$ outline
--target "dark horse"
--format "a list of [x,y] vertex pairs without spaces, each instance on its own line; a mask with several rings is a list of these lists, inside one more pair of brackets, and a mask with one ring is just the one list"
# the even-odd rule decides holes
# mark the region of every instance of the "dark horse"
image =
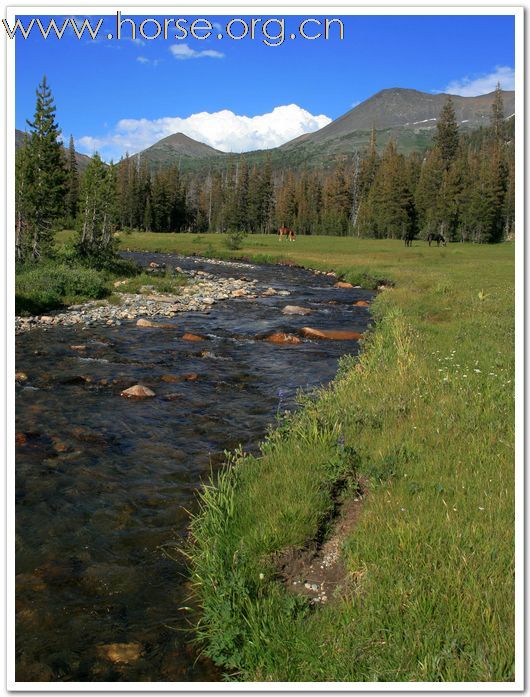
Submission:
[[414,233],[411,231],[405,233],[403,237],[405,244],[405,246],[412,246],[412,243],[414,239]]
[[446,240],[443,234],[439,233],[430,233],[427,238],[427,240],[430,247],[433,241],[436,242],[438,247],[442,244],[442,246],[446,246]]

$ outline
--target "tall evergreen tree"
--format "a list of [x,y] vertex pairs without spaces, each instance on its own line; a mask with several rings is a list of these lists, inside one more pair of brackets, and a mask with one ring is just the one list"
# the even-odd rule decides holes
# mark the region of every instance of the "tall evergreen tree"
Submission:
[[68,154],[67,177],[67,185],[65,206],[67,215],[72,221],[75,220],[78,211],[79,197],[79,179],[73,135],[70,135]]
[[495,91],[495,95],[490,117],[491,126],[494,139],[501,140],[504,136],[504,106],[502,92],[500,83],[497,83]]
[[81,189],[81,209],[79,219],[79,228],[76,248],[80,256],[88,259],[97,264],[104,264],[115,252],[114,239],[113,235],[118,217],[118,212],[116,196],[117,182],[115,165],[105,166],[97,152],[92,158],[85,172]]
[[27,121],[30,129],[25,159],[24,174],[25,180],[23,197],[20,201],[25,233],[28,237],[27,254],[34,260],[51,253],[53,248],[54,229],[60,216],[63,214],[66,183],[66,173],[62,145],[59,141],[60,130],[55,120],[56,109],[51,91],[44,76],[42,82],[36,90],[36,106],[33,121]]
[[434,138],[434,143],[438,148],[446,169],[456,156],[458,150],[459,140],[459,132],[452,100],[450,96],[448,96],[437,120],[436,131]]

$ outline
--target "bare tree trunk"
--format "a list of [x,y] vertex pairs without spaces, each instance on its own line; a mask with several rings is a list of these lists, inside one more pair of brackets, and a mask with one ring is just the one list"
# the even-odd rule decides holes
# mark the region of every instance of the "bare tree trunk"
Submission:
[[22,248],[22,216],[20,211],[17,212],[16,231],[15,243],[16,259],[19,261],[21,261],[23,257]]

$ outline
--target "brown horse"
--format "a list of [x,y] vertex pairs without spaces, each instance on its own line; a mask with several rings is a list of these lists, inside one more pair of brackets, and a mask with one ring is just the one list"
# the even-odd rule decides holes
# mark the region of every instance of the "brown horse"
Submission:
[[293,230],[290,228],[283,226],[279,228],[278,233],[278,240],[279,238],[280,242],[285,235],[290,242],[296,241],[296,236]]

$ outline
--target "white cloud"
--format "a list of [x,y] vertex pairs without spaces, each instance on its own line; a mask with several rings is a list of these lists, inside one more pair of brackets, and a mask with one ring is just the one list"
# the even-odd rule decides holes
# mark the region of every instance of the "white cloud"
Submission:
[[146,65],[151,65],[154,67],[158,67],[156,66],[160,63],[160,59],[150,59],[144,56],[140,55],[141,56],[137,56],[136,60],[140,63]]
[[187,44],[175,44],[170,47],[170,51],[176,60],[186,60],[206,57],[213,58],[224,58],[224,54],[215,50],[206,50],[198,51],[189,47]]
[[506,66],[497,66],[491,73],[472,76],[472,77],[467,76],[461,79],[452,81],[444,88],[443,92],[456,95],[465,96],[476,96],[490,93],[495,90],[497,83],[500,83],[502,90],[515,90],[515,72],[513,68]]
[[276,147],[305,133],[316,131],[332,121],[327,115],[314,115],[295,104],[275,107],[271,112],[251,117],[236,114],[228,109],[212,113],[206,112],[197,113],[185,118],[179,117],[166,117],[153,120],[143,119],[121,119],[111,132],[101,137],[85,136],[77,140],[77,146],[83,152],[90,154],[97,150],[107,159],[117,159],[126,153],[135,153],[174,133],[181,132],[194,139],[226,152],[239,152]]

